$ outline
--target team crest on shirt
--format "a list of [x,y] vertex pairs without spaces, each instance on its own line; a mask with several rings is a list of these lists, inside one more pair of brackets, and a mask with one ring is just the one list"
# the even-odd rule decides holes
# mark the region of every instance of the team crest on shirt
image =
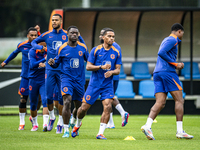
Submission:
[[66,40],[66,36],[64,34],[62,37],[62,40]]
[[79,59],[77,58],[71,58],[70,61],[70,67],[73,68],[79,68]]
[[66,88],[65,86],[63,89],[64,92],[67,92],[68,90],[67,86]]
[[90,94],[89,96],[88,94],[86,97],[86,100],[90,100],[91,98]]
[[21,88],[20,91],[21,93],[25,92],[25,88]]
[[115,59],[115,55],[113,54],[110,55],[111,59]]
[[83,55],[83,52],[81,51],[78,52],[80,57],[81,56]]
[[55,50],[57,50],[58,47],[62,45],[62,41],[53,41],[52,44],[52,48]]
[[32,86],[30,84],[29,86],[29,90],[31,91],[32,90]]

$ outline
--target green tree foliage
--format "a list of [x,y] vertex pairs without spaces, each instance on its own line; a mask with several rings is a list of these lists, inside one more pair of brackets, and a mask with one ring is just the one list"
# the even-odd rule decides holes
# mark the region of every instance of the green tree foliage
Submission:
[[[52,10],[56,9],[60,9],[64,7],[82,7],[82,0],[0,0],[0,21],[1,19],[0,28],[0,37],[14,37],[19,36],[24,37],[26,36],[26,32],[29,27],[34,26],[37,24],[41,26],[41,32],[44,32],[48,30],[49,18],[52,11]],[[91,7],[197,7],[199,1],[195,0],[141,0],[90,0]]]

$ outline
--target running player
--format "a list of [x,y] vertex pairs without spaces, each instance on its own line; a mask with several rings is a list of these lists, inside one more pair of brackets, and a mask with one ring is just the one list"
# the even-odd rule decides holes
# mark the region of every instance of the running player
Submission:
[[[47,60],[45,59],[47,52],[47,50],[43,51],[44,50],[35,50],[33,47],[29,52],[30,65],[29,68],[29,87],[30,105],[31,106],[30,108],[31,112],[32,120],[33,127],[32,127],[31,131],[36,131],[38,130],[37,113],[38,97],[40,93],[42,101],[43,107],[43,131],[46,132],[47,130],[47,125],[49,118],[49,114],[47,106],[47,102],[45,92],[45,63],[43,63]],[[42,43],[38,43],[41,45],[45,46],[46,45],[43,41]]]
[[[47,44],[47,62],[51,58],[55,58],[56,56],[56,51],[59,46],[68,41],[67,32],[61,28],[62,20],[62,16],[58,14],[54,14],[52,17],[52,24],[53,30],[48,31],[44,33],[36,39],[31,43],[34,48],[37,49],[46,49],[46,47],[38,45],[37,43],[44,42]],[[60,90],[61,85],[59,84],[61,83],[60,78],[60,68],[61,70],[60,64],[57,68],[53,68],[47,63],[46,66],[46,76],[45,85],[47,100],[47,104],[49,112],[50,118],[48,126],[48,131],[50,131],[53,129],[53,125],[54,123],[56,118],[54,114],[53,96],[53,92],[56,85],[57,85],[59,93],[58,91],[58,94],[59,104],[63,105],[63,102]],[[62,133],[62,128],[61,126],[63,125],[62,121],[59,120],[60,124],[57,126],[57,130],[56,133]],[[81,41],[83,40],[81,36],[79,36],[79,40]],[[60,112],[63,109],[59,109]],[[61,114],[61,112],[58,113]],[[60,116],[59,119],[61,119]]]
[[[115,96],[113,101],[112,104],[119,112],[121,114],[122,120],[122,127],[126,126],[127,122],[128,124],[129,113],[124,111],[123,107],[122,106],[116,96]],[[119,75],[114,75],[113,78],[113,83],[114,93],[116,92],[118,85],[119,79]],[[110,113],[110,118],[108,124],[107,123],[107,128],[111,128],[111,129],[115,128],[114,122],[113,119],[113,112]],[[104,28],[100,31],[100,35],[99,37],[100,43],[104,44],[102,43],[104,43],[103,37],[102,39],[104,31],[108,28]],[[115,42],[114,41],[113,46],[120,51],[121,54],[121,47]]]
[[81,122],[85,115],[87,111],[100,95],[101,95],[100,100],[102,101],[103,107],[103,111],[100,122],[100,127],[99,132],[96,137],[98,139],[106,139],[103,134],[109,120],[110,115],[112,107],[112,102],[114,97],[113,82],[113,75],[118,75],[120,72],[120,68],[122,63],[121,60],[121,55],[120,51],[113,46],[115,35],[114,31],[111,29],[106,29],[103,34],[103,38],[104,42],[103,44],[93,48],[90,53],[86,67],[87,70],[92,71],[92,75],[91,75],[89,84],[83,98],[81,107],[78,109],[77,116],[77,120],[76,124],[73,129],[72,136],[72,137],[76,137],[78,135],[78,131],[81,125]]
[[28,55],[29,51],[32,47],[31,42],[35,39],[36,39],[38,35],[37,34],[37,29],[33,27],[30,27],[27,32],[27,36],[28,40],[19,43],[16,50],[12,52],[9,56],[5,61],[1,63],[2,68],[3,67],[6,65],[13,59],[21,52],[22,54],[22,64],[21,79],[20,85],[18,93],[20,95],[19,112],[20,124],[18,130],[24,130],[25,124],[26,105],[26,103],[28,98],[29,92],[29,81],[28,77],[29,63]]
[[86,62],[89,54],[86,45],[82,43],[78,42],[78,37],[79,31],[77,27],[75,26],[70,26],[67,31],[68,31],[68,41],[58,48],[56,58],[52,59],[53,58],[49,59],[48,63],[53,67],[57,67],[60,63],[61,65],[61,90],[63,98],[63,102],[64,102],[62,114],[64,123],[64,135],[61,137],[68,138],[69,136],[69,129],[70,125],[69,122],[71,114],[71,101],[73,101],[75,106],[76,111],[81,105],[82,98],[84,94],[85,76],[84,63],[84,59]]
[[172,25],[171,30],[171,34],[163,40],[161,44],[158,52],[158,56],[156,66],[154,70],[153,77],[155,88],[155,93],[156,101],[152,108],[151,108],[147,121],[145,125],[141,127],[142,132],[144,133],[149,140],[155,140],[151,128],[153,121],[164,107],[166,102],[167,94],[169,91],[170,93],[174,99],[175,103],[175,108],[176,118],[177,130],[176,137],[179,138],[191,139],[194,137],[191,135],[189,135],[183,131],[182,121],[183,119],[184,106],[183,108],[184,100],[182,94],[182,89],[179,78],[177,74],[175,69],[176,69],[180,70],[184,68],[184,64],[182,63],[177,63],[176,61],[178,50],[178,45],[181,41],[180,39],[182,38],[184,33],[184,29],[182,25],[177,23],[176,23]]

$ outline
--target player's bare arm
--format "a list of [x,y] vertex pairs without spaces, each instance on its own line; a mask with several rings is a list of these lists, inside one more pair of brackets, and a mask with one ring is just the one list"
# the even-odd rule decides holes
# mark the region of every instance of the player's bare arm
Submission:
[[116,65],[115,67],[117,68],[114,70],[108,71],[104,74],[105,78],[107,78],[113,75],[118,75],[120,72],[121,65]]
[[98,66],[97,66],[90,62],[87,62],[86,69],[89,71],[96,71],[100,69],[110,69],[111,68],[111,64],[109,67],[109,64],[108,64],[101,66],[102,65]]
[[39,63],[39,68],[42,68],[46,66],[45,63]]
[[1,67],[3,67],[7,64],[4,62],[3,62],[1,63]]

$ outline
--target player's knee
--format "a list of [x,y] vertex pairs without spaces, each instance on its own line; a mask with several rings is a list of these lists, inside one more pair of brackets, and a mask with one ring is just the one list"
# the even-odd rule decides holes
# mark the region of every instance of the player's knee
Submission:
[[25,96],[23,94],[20,100],[19,108],[26,108],[26,104],[28,97],[29,96]]
[[53,100],[49,99],[47,99],[47,104],[49,105],[53,104]]
[[31,104],[30,108],[33,112],[34,111],[37,109],[37,105],[35,104]]
[[111,112],[112,111],[112,107],[111,103],[107,103],[109,104],[104,105],[104,110],[107,112]]

